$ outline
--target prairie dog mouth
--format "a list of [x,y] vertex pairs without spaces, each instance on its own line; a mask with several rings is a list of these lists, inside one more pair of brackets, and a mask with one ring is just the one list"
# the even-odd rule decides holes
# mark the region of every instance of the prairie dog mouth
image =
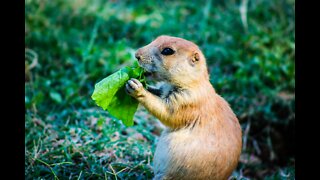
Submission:
[[144,74],[147,76],[149,76],[156,73],[155,69],[152,65],[141,63],[139,61],[139,66],[144,69]]
[[149,69],[145,69],[147,68],[141,66],[144,70],[144,76],[150,80],[160,80],[161,78],[160,79],[159,74],[155,71],[150,71]]
[[144,75],[149,77],[150,76],[151,76],[155,73],[150,72],[145,70]]
[[148,79],[154,81],[159,81],[163,79],[159,73],[159,72],[154,64],[151,64],[142,62],[138,62],[139,66],[144,69],[144,76]]
[[159,78],[157,74],[157,72],[152,72],[145,70],[144,74],[145,76],[146,77],[150,79],[153,79],[154,80]]

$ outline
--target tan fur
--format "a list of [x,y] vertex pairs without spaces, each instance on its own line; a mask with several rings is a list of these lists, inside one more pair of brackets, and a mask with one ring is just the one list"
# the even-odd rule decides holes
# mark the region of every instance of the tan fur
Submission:
[[[148,45],[139,49],[136,54],[139,59],[139,64],[148,71],[152,72],[154,76],[173,87],[172,92],[164,97],[157,96],[144,89],[141,84],[135,80],[130,80],[127,86],[127,90],[131,96],[135,97],[145,108],[162,122],[167,128],[160,137],[154,157],[154,167],[155,175],[154,179],[212,179],[223,180],[228,178],[236,167],[241,152],[242,140],[241,128],[238,120],[226,101],[216,93],[209,81],[205,57],[197,46],[192,42],[179,38],[167,36],[160,36]],[[164,47],[169,47],[176,51],[173,55],[165,56],[160,53]]]

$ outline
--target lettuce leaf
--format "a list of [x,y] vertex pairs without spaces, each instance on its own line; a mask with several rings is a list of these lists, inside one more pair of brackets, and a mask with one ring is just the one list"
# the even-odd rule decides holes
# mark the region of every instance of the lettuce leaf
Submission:
[[135,78],[141,81],[145,86],[145,79],[143,73],[143,69],[136,64],[132,67],[126,67],[121,69],[107,77],[102,80],[95,85],[94,91],[91,97],[95,102],[99,106],[108,111],[111,115],[120,120],[127,126],[133,126],[133,118],[138,106],[138,101],[129,95],[125,91],[125,85],[127,81],[131,78]]

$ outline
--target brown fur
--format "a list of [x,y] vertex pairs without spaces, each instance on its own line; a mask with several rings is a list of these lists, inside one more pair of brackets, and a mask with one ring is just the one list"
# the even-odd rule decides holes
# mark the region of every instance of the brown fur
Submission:
[[[162,134],[158,143],[154,158],[154,163],[155,179],[227,179],[236,167],[241,152],[242,140],[241,128],[238,120],[226,101],[220,96],[215,91],[209,80],[205,57],[197,46],[192,42],[179,38],[167,36],[160,36],[148,45],[138,50],[136,55],[139,60],[139,64],[148,71],[153,73],[155,77],[166,82],[172,88],[170,92],[163,97],[154,95],[142,87],[141,83],[134,79],[128,81],[127,88],[128,93],[135,98],[151,113],[161,121],[164,125],[168,127]],[[176,53],[167,56],[160,53],[164,47],[171,47]]]

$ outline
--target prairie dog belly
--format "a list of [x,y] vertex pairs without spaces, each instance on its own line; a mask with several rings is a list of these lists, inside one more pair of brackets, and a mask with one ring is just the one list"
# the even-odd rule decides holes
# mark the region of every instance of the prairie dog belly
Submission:
[[213,162],[215,157],[211,155],[216,154],[214,145],[213,141],[215,137],[200,137],[203,135],[201,133],[197,133],[196,130],[186,129],[182,129],[175,131],[170,132],[169,130],[165,130],[160,137],[157,146],[154,157],[154,164],[153,164],[155,176],[154,178],[155,180],[166,179],[206,179],[210,174],[207,169],[213,166]]

